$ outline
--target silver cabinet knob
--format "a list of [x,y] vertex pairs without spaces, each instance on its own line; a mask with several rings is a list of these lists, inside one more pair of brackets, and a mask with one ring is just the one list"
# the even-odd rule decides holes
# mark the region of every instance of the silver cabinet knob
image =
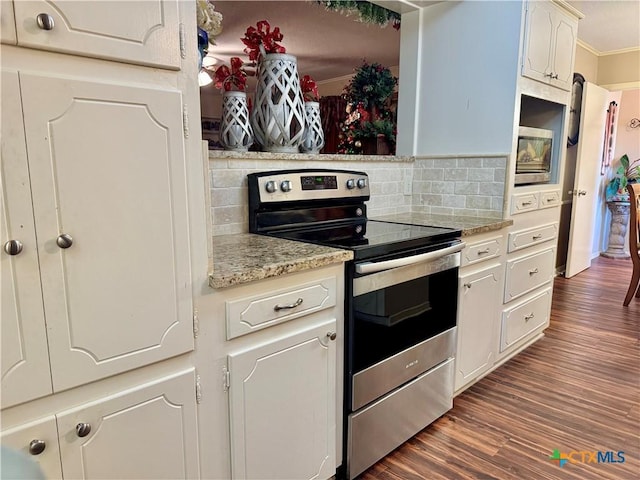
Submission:
[[56,242],[59,247],[63,249],[66,249],[72,246],[73,242],[73,238],[68,234],[62,234],[57,237]]
[[326,336],[332,341],[334,341],[337,337],[337,333],[335,332],[329,331],[331,332],[327,332]]
[[84,437],[88,435],[91,431],[91,425],[88,423],[78,423],[76,426],[76,432],[79,438],[80,437]]
[[277,186],[275,181],[269,180],[271,181],[267,181],[265,187],[267,192],[269,193],[273,193],[277,190]]
[[29,447],[29,453],[32,455],[38,455],[42,453],[45,449],[46,445],[45,441],[37,439],[35,439],[30,442]]
[[291,191],[292,187],[292,185],[291,181],[287,180],[285,180],[281,182],[280,188],[283,192],[287,192]]
[[39,13],[36,18],[37,24],[40,29],[49,31],[54,29],[54,20],[52,16],[48,14],[44,13]]
[[580,196],[585,196],[587,194],[586,190],[578,190],[578,191],[577,195]]
[[23,244],[18,240],[8,240],[4,245],[4,251],[9,255],[17,255],[22,252],[23,248]]

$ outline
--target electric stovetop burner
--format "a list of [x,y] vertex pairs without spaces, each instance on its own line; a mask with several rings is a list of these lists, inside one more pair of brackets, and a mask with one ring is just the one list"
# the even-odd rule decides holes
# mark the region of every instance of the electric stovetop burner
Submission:
[[371,220],[367,219],[367,207],[365,202],[370,198],[369,179],[367,173],[354,171],[319,169],[299,169],[254,173],[248,175],[249,201],[249,232],[353,250],[355,260],[435,249],[457,240],[461,232],[455,229]]

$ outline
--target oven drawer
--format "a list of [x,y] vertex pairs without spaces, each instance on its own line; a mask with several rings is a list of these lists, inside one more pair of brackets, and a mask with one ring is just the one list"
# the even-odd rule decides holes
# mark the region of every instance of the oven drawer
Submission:
[[467,245],[467,247],[462,251],[461,260],[461,267],[474,264],[486,260],[500,256],[501,250],[501,241],[500,236],[492,239],[477,243]]
[[551,287],[542,292],[542,293],[519,305],[504,311],[502,317],[501,341],[500,348],[501,352],[505,350],[525,337],[539,327],[548,323],[550,310],[551,298]]
[[352,384],[352,411],[356,410],[449,358],[454,356],[456,345],[456,326],[386,359],[353,375]]
[[226,322],[227,340],[275,325],[324,309],[336,306],[336,278],[332,277],[287,289],[269,292],[254,296],[226,302]]
[[558,227],[558,223],[555,223],[509,233],[508,253],[524,248],[551,240],[556,238]]
[[348,450],[347,459],[348,478],[352,479],[374,463],[451,409],[453,405],[453,389],[454,359],[450,359],[360,411],[349,416],[347,446]]
[[554,270],[554,249],[550,248],[541,252],[507,261],[505,283],[504,304],[520,296],[550,282],[553,278]]

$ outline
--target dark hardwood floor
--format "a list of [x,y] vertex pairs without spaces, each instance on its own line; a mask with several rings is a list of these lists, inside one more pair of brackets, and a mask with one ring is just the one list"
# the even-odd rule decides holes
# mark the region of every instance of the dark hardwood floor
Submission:
[[[358,480],[465,479],[640,479],[640,299],[633,299],[628,307],[621,306],[631,277],[631,261],[596,258],[591,268],[570,279],[555,278],[551,322],[543,338],[481,380],[454,399],[453,409],[361,475]],[[585,463],[581,462],[581,453],[571,454],[579,463],[566,463],[562,468],[549,458],[555,450],[565,455],[574,452],[614,452],[611,457],[619,463],[588,463],[597,459],[585,454]],[[623,451],[624,463],[617,453]]]

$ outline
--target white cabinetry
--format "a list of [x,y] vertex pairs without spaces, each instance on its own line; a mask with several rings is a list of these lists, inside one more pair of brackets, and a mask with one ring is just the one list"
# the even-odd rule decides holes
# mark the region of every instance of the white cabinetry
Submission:
[[468,244],[462,252],[461,270],[459,275],[457,347],[454,392],[459,393],[493,368],[497,354],[500,316],[501,294],[504,282],[503,265],[505,239],[504,234],[494,233],[477,235],[464,240]]
[[201,299],[197,306],[200,326],[196,352],[201,369],[203,395],[199,411],[201,451],[209,451],[201,460],[203,478],[261,479],[267,478],[327,479],[333,476],[342,453],[342,401],[344,270],[342,263],[215,290]]
[[[20,294],[38,298],[41,283],[54,391],[59,391],[192,350],[191,301],[185,175],[180,92],[176,91],[136,87],[72,78],[63,78],[3,71],[3,84],[20,81],[21,104],[10,121],[2,121],[3,127],[24,122],[28,159],[20,135],[11,137],[3,132],[2,158],[27,160],[15,170],[3,169],[4,184],[13,185],[20,180],[12,176],[29,169],[33,213],[28,197],[29,183],[21,183],[18,197],[8,190],[3,203],[11,236],[2,241],[22,240],[20,225],[35,225],[37,243],[25,236],[28,247],[10,259],[3,251],[3,259],[22,275],[13,277],[5,298],[14,300],[13,315],[1,323],[11,334],[3,339],[3,371],[7,369],[7,380],[19,372],[24,362],[33,362],[29,353],[11,346],[17,335],[26,336],[21,324],[32,330],[43,327],[41,312],[31,312],[19,299]],[[15,104],[16,98],[7,98],[3,87],[3,104]],[[5,363],[5,341],[11,356]],[[37,279],[41,281],[22,283],[22,278]],[[47,370],[46,362],[41,362],[37,369]],[[37,250],[39,273],[33,259]],[[35,356],[47,350],[37,346]],[[3,109],[3,120],[9,120],[8,112]]]
[[195,398],[193,387],[195,382],[193,368],[159,380],[110,395],[106,397],[2,432],[2,444],[31,454],[31,458],[39,464],[46,478],[65,478],[113,478],[158,479],[197,478],[197,427]]
[[[197,87],[190,87],[186,74],[196,70],[195,52],[180,56],[179,28],[184,21],[195,44],[195,10],[184,2],[165,0],[154,2],[2,2],[2,140],[1,149],[2,221],[0,258],[2,279],[1,358],[2,444],[28,451],[32,440],[44,440],[46,449],[34,456],[49,478],[179,478],[199,477],[195,374],[190,353],[194,348],[192,279],[187,187],[188,155],[197,139],[186,141],[187,126],[193,123],[185,113],[190,103],[198,113]],[[38,28],[36,17],[42,13],[53,17],[53,30]],[[92,425],[84,438],[75,433],[79,422]],[[150,65],[168,67],[171,71],[144,67]]]
[[500,311],[499,307],[500,301],[497,292],[500,292],[502,284],[502,264],[491,264],[476,272],[459,275],[459,300],[458,345],[456,359],[455,392],[480,376],[492,367],[496,356],[496,344],[497,328]]
[[[180,51],[181,26],[178,9],[178,2],[174,0],[112,2],[106,1],[97,2],[61,0],[54,2],[39,0],[10,2],[3,0],[2,27],[9,26],[8,34],[2,33],[2,42],[16,43],[20,46],[152,66],[158,66],[178,70],[181,64]],[[12,14],[13,9],[15,13],[15,22]]]
[[321,323],[286,335],[244,351],[235,352],[229,355],[230,383],[229,391],[232,465],[232,479],[288,478],[303,479],[328,478],[335,474],[335,412],[336,361],[335,341],[331,340],[336,331],[336,319],[331,319]]
[[522,75],[570,91],[573,79],[573,69],[575,57],[575,46],[577,38],[578,19],[551,1],[528,1],[527,6]]

